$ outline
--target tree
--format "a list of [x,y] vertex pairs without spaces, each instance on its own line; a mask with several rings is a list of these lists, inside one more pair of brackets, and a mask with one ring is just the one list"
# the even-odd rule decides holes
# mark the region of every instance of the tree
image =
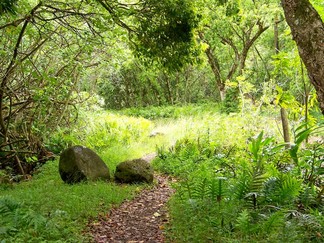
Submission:
[[[269,28],[272,15],[277,9],[275,5],[268,1],[264,3],[260,0],[257,4],[251,1],[237,1],[231,0],[221,1],[217,4],[211,1],[201,1],[205,3],[203,9],[205,20],[204,28],[200,31],[199,36],[202,41],[207,44],[205,49],[205,53],[215,78],[220,97],[220,100],[224,100],[226,91],[226,81],[235,81],[236,77],[242,74],[246,66],[246,62],[250,53],[258,40],[265,31]],[[264,9],[268,9],[268,14],[266,17],[263,13]]]
[[[97,64],[93,61],[93,52],[99,49],[109,52],[109,37],[113,36],[116,29],[121,36],[127,33],[134,49],[139,56],[154,58],[169,68],[181,68],[185,63],[196,60],[197,55],[192,55],[196,49],[193,31],[199,20],[190,0],[170,0],[162,3],[156,0],[142,1],[135,3],[126,3],[119,1],[96,0],[92,1],[61,0],[33,1],[26,0],[14,1],[1,1],[0,8],[0,47],[0,161],[0,170],[8,166],[24,175],[31,161],[38,163],[43,149],[42,138],[58,127],[68,125],[74,117],[74,107],[79,100],[80,86],[80,81],[85,79],[84,70]],[[107,32],[112,33],[107,39]]]
[[281,0],[287,22],[291,29],[293,38],[298,46],[299,53],[307,69],[310,80],[316,89],[319,106],[324,115],[324,42],[323,44],[324,36],[324,24],[319,14],[308,0]]
[[36,2],[24,0],[19,2],[15,12],[7,10],[2,13],[0,20],[1,47],[0,58],[0,169],[12,168],[14,173],[18,172],[23,175],[30,172],[35,165],[45,162],[48,154],[42,143],[42,137],[47,136],[59,126],[65,126],[76,118],[75,106],[79,100],[79,90],[77,85],[84,70],[87,66],[91,66],[91,48],[95,42],[99,33],[94,17],[99,17],[89,5],[85,12],[78,1],[56,1]]
[[128,31],[131,46],[135,52],[135,55],[141,58],[149,63],[154,60],[162,64],[169,69],[179,69],[189,63],[194,63],[199,61],[200,49],[195,40],[194,32],[198,25],[201,17],[197,12],[193,1],[189,0],[140,0],[135,3],[131,3],[106,0],[96,0],[111,16],[114,22],[121,27]]
[[17,1],[18,0],[2,0],[0,3],[0,15],[8,12],[10,13],[14,13],[15,11],[15,5]]

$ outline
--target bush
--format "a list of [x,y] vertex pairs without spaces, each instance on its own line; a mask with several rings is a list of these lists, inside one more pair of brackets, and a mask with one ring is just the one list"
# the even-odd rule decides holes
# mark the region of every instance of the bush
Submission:
[[[283,149],[284,145],[278,146],[272,138],[267,137],[261,132],[258,136],[250,138],[249,146],[243,147],[223,147],[221,143],[212,143],[216,139],[208,133],[200,136],[196,139],[185,138],[177,141],[171,149],[159,149],[158,157],[153,164],[164,173],[169,173],[178,177],[178,183],[174,185],[177,191],[170,204],[171,216],[171,221],[168,229],[170,241],[193,242],[224,242],[236,240],[241,241],[280,241],[284,239],[289,242],[300,240],[304,242],[314,241],[319,243],[322,239],[323,223],[324,216],[312,211],[315,209],[320,210],[324,207],[321,201],[316,201],[315,198],[322,198],[322,193],[318,186],[319,177],[314,178],[318,167],[317,160],[312,160],[307,156],[315,153],[322,159],[321,150],[314,144],[312,152],[305,149],[288,153]],[[292,169],[283,168],[276,161],[285,161],[287,154],[298,156],[299,166],[291,165],[292,157],[288,160]],[[313,176],[309,176],[309,166],[306,162],[313,165]]]

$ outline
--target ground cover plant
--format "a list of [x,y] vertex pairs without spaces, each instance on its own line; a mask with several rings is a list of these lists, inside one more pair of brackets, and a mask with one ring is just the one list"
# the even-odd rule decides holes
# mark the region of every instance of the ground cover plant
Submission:
[[[35,171],[32,179],[20,183],[16,183],[8,177],[7,172],[3,172],[2,181],[0,189],[0,239],[4,242],[50,241],[75,242],[89,241],[87,233],[82,233],[91,218],[95,219],[99,215],[103,215],[126,199],[130,199],[144,187],[140,185],[122,186],[105,182],[87,182],[72,186],[63,183],[58,172],[58,157],[54,161],[50,161]],[[117,163],[127,160],[137,158],[156,151],[157,146],[168,147],[178,139],[194,130],[194,124],[191,116],[186,114],[177,120],[165,120],[151,121],[141,117],[121,115],[117,113],[99,110],[92,112],[84,112],[81,108],[77,124],[68,128],[60,128],[45,140],[46,147],[58,155],[64,149],[73,145],[83,145],[95,150],[106,163],[113,174]],[[194,109],[199,110],[198,106]]]
[[[63,183],[58,172],[58,158],[53,161],[50,161],[35,172],[32,179],[18,184],[11,181],[1,183],[0,192],[0,236],[1,242],[37,242],[44,241],[67,242],[88,242],[90,239],[86,232],[82,233],[91,218],[95,219],[99,214],[103,215],[126,199],[130,199],[145,186],[141,185],[117,185],[112,182],[86,182],[72,186]],[[156,137],[152,138],[148,136],[153,128],[153,123],[143,118],[126,117],[101,111],[85,117],[80,117],[78,124],[67,129],[59,129],[46,143],[49,149],[58,154],[67,147],[73,145],[82,145],[92,148],[106,162],[112,173],[119,162],[130,159],[138,158],[147,153],[154,152],[156,144],[162,142],[163,138]]]
[[[157,150],[158,158],[154,162],[155,168],[164,173],[172,174],[179,181],[174,186],[177,192],[169,204],[171,222],[166,228],[168,239],[173,242],[192,242],[257,240],[257,241],[285,239],[290,240],[320,240],[323,225],[321,184],[322,180],[323,147],[321,143],[313,143],[304,147],[302,143],[310,133],[322,132],[319,126],[306,129],[302,126],[296,130],[295,142],[296,146],[284,151],[284,146],[280,146],[281,136],[278,127],[279,119],[271,113],[256,115],[255,110],[250,113],[225,115],[218,112],[218,108],[209,104],[207,110],[205,105],[174,108],[174,113],[167,118],[157,116],[150,120],[142,118],[137,114],[130,116],[122,115],[130,111],[112,112],[97,111],[89,116],[81,112],[78,124],[70,129],[60,129],[47,140],[46,146],[57,153],[69,145],[83,144],[95,150],[106,161],[112,173],[119,162],[129,159],[137,158]],[[18,184],[8,183],[2,184],[0,192],[1,236],[4,242],[49,241],[68,241],[72,242],[89,241],[87,233],[82,234],[89,219],[102,215],[126,199],[134,196],[143,186],[124,186],[103,182],[87,182],[72,186],[64,184],[58,175],[58,160],[54,160],[39,169],[32,180]],[[138,110],[139,115],[144,112],[149,113],[157,108],[150,108],[146,111]],[[159,109],[162,114],[164,108]]]
[[[177,178],[177,193],[170,202],[171,218],[169,240],[174,241],[317,241],[323,240],[323,143],[324,85],[323,70],[324,2],[320,0],[261,0],[257,1],[221,0],[155,0],[121,1],[99,0],[87,1],[65,0],[2,0],[0,4],[0,221],[0,237],[7,241],[81,241],[87,239],[80,233],[87,219],[101,210],[100,204],[106,209],[139,191],[141,187],[120,187],[114,184],[84,183],[71,188],[63,184],[57,174],[57,156],[70,145],[85,145],[99,154],[107,164],[112,173],[119,162],[140,157],[156,150],[159,157],[155,162],[156,168]],[[118,188],[122,191],[118,200],[102,195]],[[102,199],[103,203],[86,197],[93,193]],[[83,210],[93,204],[93,210]],[[115,110],[103,112],[102,108]],[[181,211],[188,212],[182,218]],[[72,227],[68,222],[77,222]]]
[[[212,120],[200,120],[205,126],[205,132],[196,133],[177,141],[172,148],[160,148],[158,159],[154,160],[155,167],[164,172],[175,176],[180,179],[174,186],[177,192],[170,202],[170,213],[171,221],[168,227],[168,238],[170,242],[246,242],[250,241],[265,242],[321,242],[323,238],[324,220],[323,213],[323,167],[324,159],[323,136],[323,124],[308,128],[304,125],[295,128],[293,143],[286,150],[287,144],[281,144],[281,137],[275,133],[276,127],[268,117],[267,122],[262,121],[262,116],[248,118],[245,113],[244,119],[240,116],[228,117],[216,117]],[[304,144],[307,136],[317,136],[318,140],[310,144]],[[244,120],[244,127],[240,126],[240,121]],[[231,123],[231,118],[236,121]]]

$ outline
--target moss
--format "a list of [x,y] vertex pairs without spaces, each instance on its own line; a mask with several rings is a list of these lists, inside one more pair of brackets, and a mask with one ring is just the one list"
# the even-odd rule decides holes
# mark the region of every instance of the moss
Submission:
[[145,160],[139,159],[135,159],[137,160],[126,161],[119,164],[116,168],[115,177],[116,181],[124,183],[143,183],[141,182],[152,183],[153,181],[153,169],[151,165],[147,162]]

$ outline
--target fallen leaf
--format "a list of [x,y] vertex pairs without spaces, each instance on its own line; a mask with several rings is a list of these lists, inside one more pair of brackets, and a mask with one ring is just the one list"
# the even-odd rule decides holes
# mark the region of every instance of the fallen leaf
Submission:
[[153,215],[156,217],[160,217],[162,215],[160,214],[157,212],[156,211]]

